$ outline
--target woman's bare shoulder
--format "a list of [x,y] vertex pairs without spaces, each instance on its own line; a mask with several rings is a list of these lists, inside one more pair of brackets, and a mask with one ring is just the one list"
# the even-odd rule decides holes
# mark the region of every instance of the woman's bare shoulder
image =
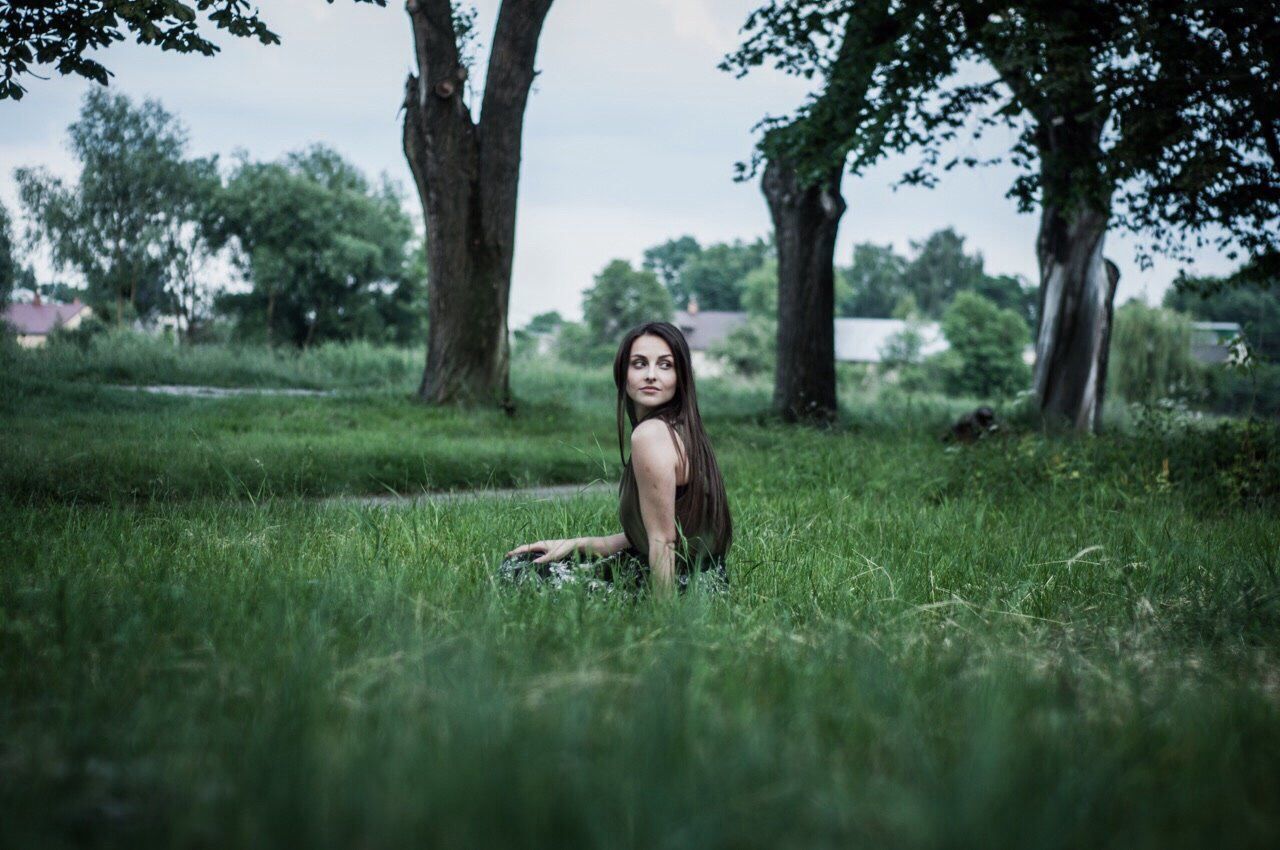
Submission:
[[672,428],[664,421],[657,418],[652,418],[640,422],[633,431],[631,439],[634,460],[651,463],[669,462],[676,468],[677,484],[683,484],[687,478],[685,467],[685,446],[678,428]]

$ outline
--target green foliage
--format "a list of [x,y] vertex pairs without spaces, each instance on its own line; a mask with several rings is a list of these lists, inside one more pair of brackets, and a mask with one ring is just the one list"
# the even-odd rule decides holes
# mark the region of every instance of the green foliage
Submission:
[[239,162],[218,204],[217,238],[224,243],[234,238],[238,245],[237,262],[252,282],[252,292],[223,296],[220,305],[239,316],[243,333],[301,347],[327,340],[362,338],[408,341],[421,332],[425,322],[425,264],[420,243],[407,250],[413,235],[411,223],[402,207],[399,190],[385,178],[377,188],[334,150],[318,145],[271,163]]
[[896,253],[891,246],[861,243],[854,246],[852,266],[839,270],[837,285],[837,316],[872,318],[903,318],[918,317],[938,320],[957,293],[964,291],[976,292],[1001,307],[1019,312],[1030,329],[1035,325],[1036,292],[1016,276],[986,274],[981,254],[965,252],[963,238],[950,227],[933,233],[921,241],[911,241],[913,256],[909,259]]
[[682,309],[687,306],[689,294],[685,289],[680,277],[688,262],[699,255],[703,249],[692,236],[685,236],[645,249],[642,264],[643,268],[654,273],[658,279],[671,293],[675,304]]
[[548,337],[554,338],[565,323],[558,311],[548,311],[536,315],[522,328],[518,328],[512,332],[513,347],[512,358],[524,357],[535,353],[535,347],[540,339]]
[[[4,38],[0,42],[0,99],[21,99],[27,90],[19,81],[31,72],[30,65],[54,65],[61,75],[75,74],[106,85],[112,73],[96,59],[85,56],[132,35],[139,44],[158,46],[162,50],[211,56],[221,49],[201,31],[200,17],[232,36],[253,38],[264,44],[279,44],[279,39],[258,16],[257,9],[239,0],[160,0],[146,3],[135,0],[90,0],[72,3],[6,3],[2,13]],[[355,0],[383,5],[386,0]]]
[[[691,595],[672,603],[500,587],[493,577],[502,552],[519,541],[616,531],[616,496],[606,490],[564,500],[483,497],[374,507],[311,496],[615,478],[611,383],[606,371],[514,363],[517,414],[423,408],[408,397],[416,369],[381,387],[328,398],[170,399],[42,379],[0,396],[0,542],[7,559],[0,573],[1,829],[12,846],[75,846],[91,824],[95,842],[152,845],[438,846],[611,845],[647,846],[1088,847],[1268,846],[1280,825],[1280,715],[1272,676],[1280,660],[1280,599],[1275,592],[1277,433],[1269,423],[1177,427],[1079,440],[1020,433],[948,448],[936,439],[960,403],[853,396],[841,422],[827,430],[783,428],[764,415],[769,395],[737,381],[698,381],[703,413],[729,488],[736,529],[727,599]],[[255,349],[256,357],[308,361],[331,346],[301,352]]]
[[742,282],[742,306],[745,311],[753,316],[776,318],[778,306],[778,279],[777,260],[769,259],[760,266],[746,274]]
[[1163,398],[1188,398],[1196,393],[1201,383],[1201,371],[1191,356],[1191,327],[1186,317],[1170,310],[1150,307],[1138,300],[1132,300],[1115,311],[1110,347],[1108,370],[1108,390],[1130,403],[1151,403]]
[[1205,406],[1213,412],[1237,416],[1280,417],[1280,363],[1258,362],[1248,368],[1222,368],[1205,370],[1206,397]]
[[[152,99],[136,107],[127,97],[92,88],[85,96],[78,119],[69,128],[72,150],[82,167],[77,184],[69,186],[42,169],[19,168],[14,172],[34,235],[48,243],[56,268],[77,271],[87,284],[86,301],[100,313],[114,315],[119,322],[128,314],[149,318],[159,313],[179,313],[179,292],[190,289],[206,250],[204,220],[220,186],[216,158],[186,159],[187,133],[179,120]],[[189,291],[184,303],[194,303]]]
[[839,317],[889,318],[900,301],[907,293],[903,283],[908,261],[894,251],[891,245],[877,245],[873,243],[859,243],[854,246],[852,266],[839,272],[836,312]]
[[1180,277],[1165,294],[1164,307],[1192,315],[1196,320],[1240,323],[1245,338],[1258,355],[1271,362],[1280,362],[1280,287],[1254,283],[1228,284],[1227,279],[1217,278],[1194,278]]
[[601,367],[611,363],[618,343],[608,344],[597,341],[593,333],[583,322],[565,322],[556,334],[554,352],[563,363],[587,367]]
[[880,350],[879,374],[893,386],[906,392],[935,391],[940,392],[945,390],[944,382],[937,379],[938,370],[936,359],[927,364],[923,354],[924,336],[917,320],[911,318],[903,330],[888,337]]
[[40,387],[69,381],[126,385],[180,385],[226,387],[310,389],[386,389],[408,394],[420,379],[423,356],[420,349],[395,348],[363,342],[329,343],[304,350],[237,344],[176,346],[168,339],[88,319],[73,331],[59,331],[45,348],[13,351],[11,359],[0,363],[0,369],[18,383],[9,388],[17,394],[40,393]]
[[[1007,157],[1020,171],[1009,191],[1024,211],[1039,205],[1065,210],[1081,207],[1111,211],[1115,226],[1150,236],[1150,248],[1178,253],[1186,239],[1277,263],[1280,253],[1274,221],[1280,216],[1280,196],[1273,191],[1278,152],[1274,127],[1280,126],[1278,63],[1268,61],[1280,0],[1251,3],[1247,15],[1233,3],[1069,0],[1065,3],[908,0],[900,3],[770,0],[748,15],[742,44],[721,66],[742,75],[764,64],[808,79],[818,74],[826,86],[795,113],[761,122],[768,140],[771,130],[800,128],[785,135],[787,157],[804,174],[846,165],[857,174],[890,153],[918,150],[920,165],[904,174],[903,181],[932,187],[942,171],[1003,161],[945,152],[961,134],[979,136],[992,127],[1007,127],[1017,138]],[[960,71],[984,60],[996,70],[975,83]]]
[[[4,204],[0,202],[0,309],[8,303],[12,293],[19,284],[23,269],[18,260],[13,236],[11,219],[8,211]],[[0,328],[1,334],[5,328]]]
[[912,241],[911,246],[916,255],[904,269],[902,287],[913,295],[922,315],[931,318],[937,318],[960,291],[976,291],[985,278],[982,255],[968,255],[964,249],[964,238],[949,227],[935,232],[921,242]]
[[951,391],[981,398],[1008,397],[1026,388],[1030,378],[1029,368],[1022,362],[1022,353],[1029,338],[1025,322],[1016,312],[1002,309],[976,293],[962,292],[954,298],[942,318],[942,328],[950,347],[948,354],[955,359],[955,366],[950,370],[949,381]]
[[716,243],[706,247],[686,261],[679,275],[676,289],[672,293],[676,304],[682,309],[687,307],[689,298],[696,298],[700,310],[735,311],[742,309],[742,291],[744,280],[749,273],[763,265],[773,254],[773,245],[761,238],[749,243],[736,240],[731,243]]
[[776,356],[777,324],[776,317],[757,313],[748,316],[747,322],[737,327],[710,348],[708,354],[724,363],[732,373],[745,377],[760,377],[774,374],[776,367]]
[[553,333],[565,322],[558,311],[548,311],[535,315],[525,326],[524,331],[530,334],[538,335]]
[[612,260],[594,279],[594,285],[584,293],[583,304],[584,321],[591,344],[608,350],[610,359],[622,335],[634,326],[651,321],[670,321],[673,315],[671,296],[658,280],[653,272],[633,269],[626,260]]

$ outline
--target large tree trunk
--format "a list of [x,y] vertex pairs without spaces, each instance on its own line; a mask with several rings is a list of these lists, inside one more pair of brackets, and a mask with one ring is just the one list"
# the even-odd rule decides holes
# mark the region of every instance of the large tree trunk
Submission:
[[847,207],[839,190],[843,167],[838,165],[812,185],[802,185],[794,169],[784,161],[770,159],[764,171],[762,185],[774,224],[778,256],[778,324],[774,406],[787,421],[830,421],[837,414],[834,330],[834,248],[839,221]]
[[418,73],[409,75],[406,87],[403,143],[423,207],[427,231],[429,333],[427,360],[419,395],[426,402],[438,404],[471,403],[510,405],[507,318],[512,265],[523,117],[532,80],[537,42],[552,0],[502,0],[486,77],[480,124],[475,123],[464,100],[466,69],[461,65],[450,0],[409,0],[407,6],[414,33]]
[[1097,209],[1080,209],[1068,214],[1053,206],[1044,206],[1036,248],[1040,267],[1039,319],[1033,387],[1043,416],[1050,425],[1066,425],[1080,431],[1095,431],[1100,422],[1105,384],[1113,299],[1119,276],[1117,268],[1102,256],[1108,213]]

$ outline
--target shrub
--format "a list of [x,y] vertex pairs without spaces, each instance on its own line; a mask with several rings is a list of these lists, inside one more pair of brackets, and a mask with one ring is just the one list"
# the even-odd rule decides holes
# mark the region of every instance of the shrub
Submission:
[[979,397],[1008,397],[1025,388],[1030,378],[1030,370],[1022,360],[1022,352],[1028,340],[1027,324],[1017,312],[1000,308],[988,299],[971,292],[960,292],[941,318],[943,331],[950,345],[951,355],[946,382],[949,390],[954,393]]
[[745,377],[751,377],[774,374],[776,362],[776,322],[763,316],[751,316],[746,323],[734,329],[724,339],[712,346],[708,353],[724,362],[730,371]]

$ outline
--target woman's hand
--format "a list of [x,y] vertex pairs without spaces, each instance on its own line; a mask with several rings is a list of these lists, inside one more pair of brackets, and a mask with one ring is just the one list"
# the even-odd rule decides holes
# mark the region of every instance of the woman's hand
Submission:
[[534,559],[533,563],[541,564],[562,559],[578,551],[583,542],[579,537],[574,539],[560,539],[540,541],[520,546],[507,553],[506,557],[532,552],[542,552],[540,556]]

